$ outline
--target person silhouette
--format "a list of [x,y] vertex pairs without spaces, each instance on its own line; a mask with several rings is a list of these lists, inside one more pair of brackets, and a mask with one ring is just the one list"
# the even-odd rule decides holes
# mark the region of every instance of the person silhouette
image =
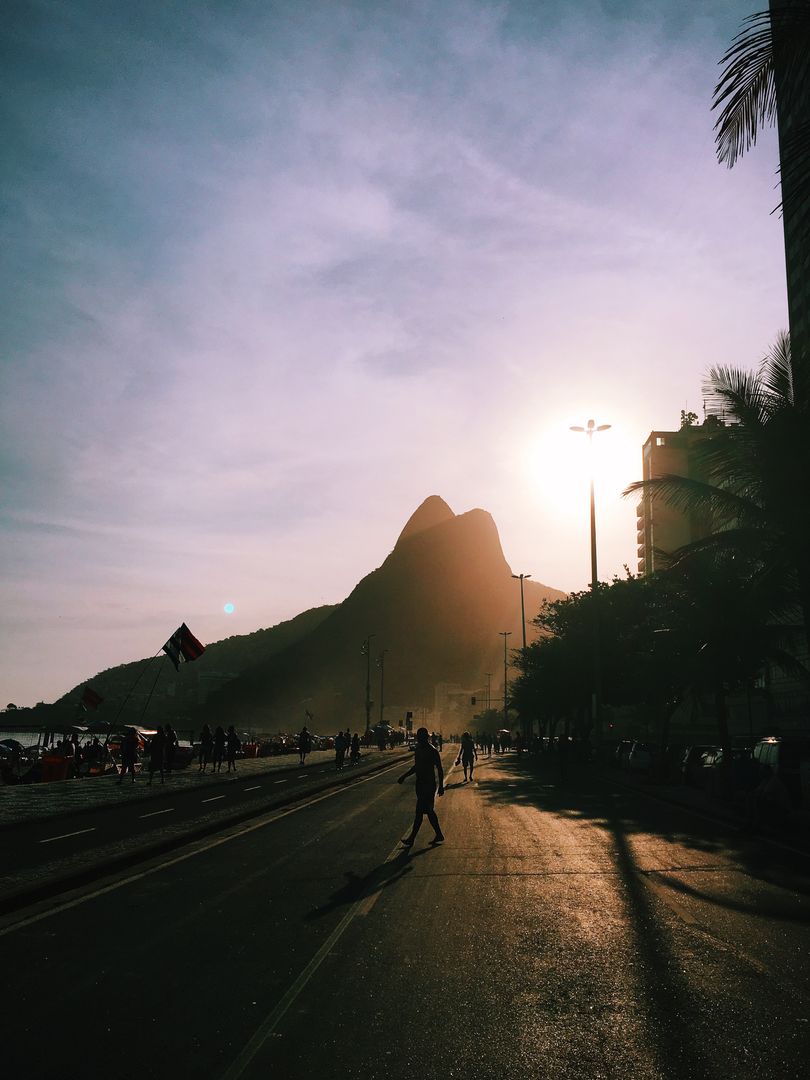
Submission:
[[474,741],[469,733],[465,731],[462,735],[460,749],[455,764],[462,764],[464,773],[464,781],[467,782],[469,769],[469,780],[472,782],[475,762],[478,756]]
[[417,730],[414,751],[414,765],[399,777],[397,782],[401,785],[408,776],[415,774],[416,805],[411,834],[401,840],[405,847],[412,847],[426,813],[435,833],[434,844],[443,841],[444,837],[434,807],[434,801],[437,790],[436,776],[438,776],[438,796],[444,796],[444,776],[440,753],[431,743],[427,728],[421,727]]

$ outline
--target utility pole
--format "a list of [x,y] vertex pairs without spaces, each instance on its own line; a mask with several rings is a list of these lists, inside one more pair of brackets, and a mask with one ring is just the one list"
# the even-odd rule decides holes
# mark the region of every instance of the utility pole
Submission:
[[508,696],[507,673],[508,669],[507,646],[507,638],[512,635],[510,630],[503,632],[499,632],[504,639],[504,687],[503,716],[504,728],[508,730],[508,711],[507,700]]
[[525,651],[527,646],[526,635],[525,609],[524,598],[524,579],[531,578],[532,574],[526,574],[522,573],[518,575],[512,573],[512,578],[520,581],[521,613],[522,639],[522,646]]
[[369,634],[365,640],[361,651],[361,655],[365,655],[367,662],[365,703],[366,721],[366,734],[370,731],[371,710],[372,706],[371,695],[371,640],[377,635]]
[[601,742],[601,713],[600,708],[601,688],[600,620],[599,615],[596,529],[593,457],[593,434],[610,429],[610,423],[596,426],[594,419],[589,419],[586,427],[571,426],[570,430],[586,434],[588,438],[590,457],[590,535],[591,569],[592,645],[592,663],[593,667],[591,708],[592,724],[597,745]]
[[385,656],[389,649],[382,649],[377,658],[377,665],[380,669],[380,699],[379,722],[381,726],[384,722],[384,678]]
[[491,711],[491,683],[492,673],[488,672],[484,674],[486,674],[487,681],[486,700],[486,705],[487,711]]

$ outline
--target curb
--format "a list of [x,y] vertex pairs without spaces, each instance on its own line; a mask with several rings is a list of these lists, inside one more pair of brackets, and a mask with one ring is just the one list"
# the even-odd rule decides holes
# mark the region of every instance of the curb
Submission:
[[[149,791],[129,798],[124,802],[117,801],[113,792],[109,801],[88,806],[81,806],[34,817],[27,817],[14,821],[0,822],[0,835],[18,828],[59,820],[69,817],[91,814],[109,807],[119,807],[123,805],[138,805],[150,801],[154,796],[154,791]],[[276,768],[270,768],[250,774],[249,778],[265,776],[276,773],[280,775],[297,770],[301,767],[291,764]],[[204,774],[207,779],[202,779],[187,790],[197,791],[216,788],[222,781],[207,778],[226,774]],[[114,783],[114,772],[93,778],[93,782],[104,780]],[[186,793],[184,789],[176,789],[177,796],[182,797]],[[165,789],[163,794],[170,794],[169,789]],[[74,781],[65,781],[70,784]]]
[[197,826],[180,835],[146,844],[123,854],[93,863],[78,870],[42,881],[35,886],[20,889],[0,895],[0,915],[8,915],[39,901],[45,900],[68,890],[86,885],[110,873],[122,870],[169,852],[275,809],[279,809],[335,787],[350,786],[358,780],[395,767],[410,759],[410,754],[402,754],[391,760],[373,765],[362,771],[344,775],[336,774],[332,778],[301,791],[230,814]]

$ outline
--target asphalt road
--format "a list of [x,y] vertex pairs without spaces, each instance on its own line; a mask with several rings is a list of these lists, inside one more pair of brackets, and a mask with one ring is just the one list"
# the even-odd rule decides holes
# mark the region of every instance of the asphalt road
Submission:
[[735,837],[718,825],[593,778],[572,776],[563,784],[508,755],[482,763],[474,784],[464,785],[456,768],[437,807],[448,842],[433,848],[427,822],[411,853],[397,847],[412,812],[413,790],[393,783],[399,769],[374,775],[348,788],[313,795],[304,806],[281,809],[79,895],[57,911],[42,907],[0,922],[0,956],[10,999],[3,1007],[3,1064],[9,1076],[69,1078],[94,1076],[246,1078],[526,1078],[805,1078],[810,1045],[810,875],[807,863]]
[[[52,819],[26,821],[0,833],[0,852],[2,859],[0,878],[33,868],[49,866],[54,858],[92,858],[95,849],[107,849],[110,844],[125,845],[128,841],[156,836],[169,825],[174,829],[206,821],[211,814],[222,812],[250,812],[252,808],[300,794],[336,778],[334,762],[321,760],[301,766],[291,762],[289,767],[257,775],[219,773],[214,788],[210,784],[211,777],[202,777],[199,791],[192,786],[173,787],[171,780],[162,786],[157,780],[149,790],[151,797],[134,802],[93,806]],[[378,765],[383,759],[371,753],[363,759],[358,771]],[[347,766],[339,774],[341,780],[350,781],[356,769]],[[92,782],[107,784],[114,798],[116,780],[106,778]],[[142,775],[137,782],[141,792],[147,781]]]

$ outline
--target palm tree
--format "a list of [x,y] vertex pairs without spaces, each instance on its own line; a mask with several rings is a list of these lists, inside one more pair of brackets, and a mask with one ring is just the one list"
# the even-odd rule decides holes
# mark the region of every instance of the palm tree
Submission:
[[[698,477],[671,475],[630,484],[624,495],[641,491],[678,509],[702,516],[709,526],[709,536],[674,552],[675,561],[687,559],[705,550],[733,553],[764,570],[788,592],[803,619],[806,637],[810,645],[810,501],[807,497],[810,460],[810,371],[793,363],[789,336],[782,333],[756,373],[722,366],[711,369],[704,390],[711,411],[726,422],[703,423],[703,440],[694,448]],[[793,621],[786,611],[786,621]]]
[[808,81],[810,70],[810,0],[771,0],[770,10],[756,13],[747,18],[721,61],[724,68],[715,90],[712,108],[722,110],[714,127],[718,159],[730,168],[755,144],[759,130],[776,122],[778,109],[782,126],[780,151],[783,189],[789,188],[794,207],[805,205],[810,197],[810,103]]

